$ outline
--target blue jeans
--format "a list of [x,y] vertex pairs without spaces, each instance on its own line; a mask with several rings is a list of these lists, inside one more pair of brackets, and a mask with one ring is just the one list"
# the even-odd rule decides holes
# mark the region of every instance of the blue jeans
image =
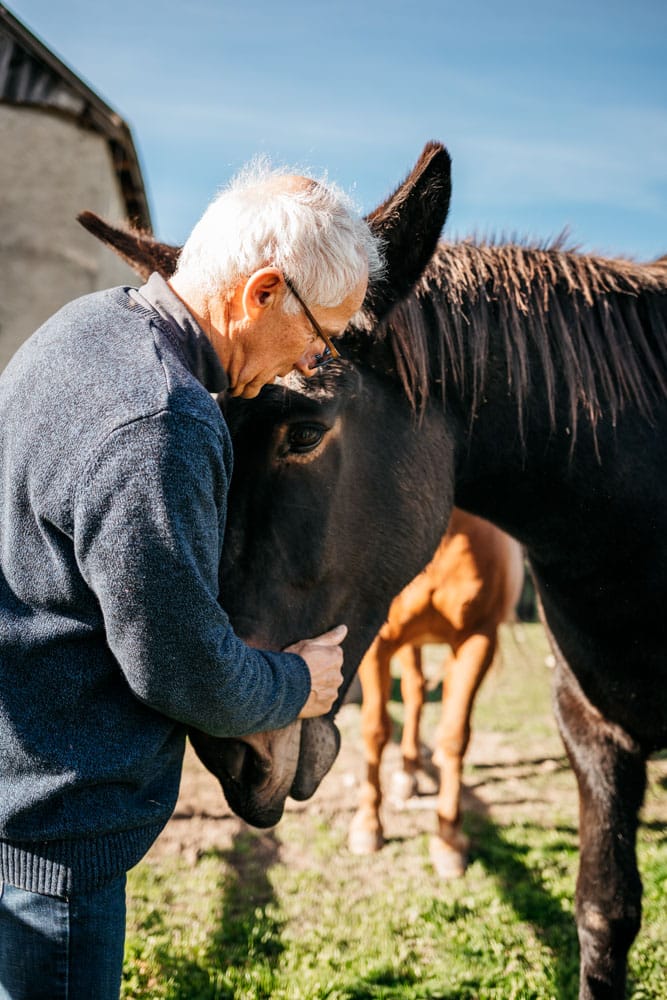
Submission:
[[125,875],[100,889],[66,898],[53,897],[30,892],[0,882],[0,1000],[119,1000],[125,933]]

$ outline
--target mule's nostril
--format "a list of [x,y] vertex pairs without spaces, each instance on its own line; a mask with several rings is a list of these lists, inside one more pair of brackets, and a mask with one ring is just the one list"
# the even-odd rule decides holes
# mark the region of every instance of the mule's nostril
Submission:
[[270,762],[263,759],[247,744],[242,741],[234,740],[226,744],[223,758],[225,771],[230,780],[247,788],[252,787],[263,782],[271,769]]
[[247,753],[249,749],[246,745],[239,741],[232,741],[225,747],[224,762],[225,769],[232,780],[240,783],[246,758]]

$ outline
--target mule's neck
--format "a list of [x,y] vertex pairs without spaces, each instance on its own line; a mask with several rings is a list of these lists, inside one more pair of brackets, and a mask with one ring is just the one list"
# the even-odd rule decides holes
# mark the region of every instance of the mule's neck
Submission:
[[419,356],[428,356],[430,398],[444,390],[446,418],[456,437],[456,502],[525,538],[534,535],[532,520],[548,521],[552,509],[580,503],[580,496],[606,490],[619,456],[619,435],[624,437],[623,463],[635,447],[654,448],[648,422],[667,397],[667,268],[586,257],[556,247],[544,250],[513,246],[478,246],[466,243],[441,246],[416,293],[395,315],[393,348],[407,358],[420,376]]
[[537,370],[518,413],[516,396],[507,387],[504,372],[504,351],[492,334],[489,353],[489,375],[482,398],[471,420],[471,398],[452,387],[446,410],[458,416],[449,423],[456,428],[455,504],[494,522],[524,543],[534,559],[550,563],[566,553],[585,552],[588,560],[597,547],[602,552],[612,544],[621,548],[630,525],[641,543],[643,511],[640,484],[645,482],[648,468],[665,468],[667,444],[655,430],[656,423],[667,427],[667,403],[657,404],[651,420],[630,402],[613,418],[603,411],[594,423],[582,407],[573,423],[568,388],[557,379],[553,420],[545,396],[545,387]]

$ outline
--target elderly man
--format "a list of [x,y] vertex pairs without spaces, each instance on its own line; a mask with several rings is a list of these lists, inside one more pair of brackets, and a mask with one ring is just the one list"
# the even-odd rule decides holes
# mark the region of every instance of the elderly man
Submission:
[[368,278],[381,268],[379,251],[365,223],[354,215],[336,187],[301,177],[257,170],[244,173],[210,205],[183,249],[178,268],[169,285],[156,274],[141,288],[117,288],[80,298],[57,313],[22,347],[0,379],[0,948],[0,997],[25,1000],[118,997],[125,926],[125,873],[141,859],[168,819],[176,802],[187,726],[218,736],[245,735],[329,711],[341,681],[343,625],[280,652],[251,649],[235,635],[216,597],[232,457],[229,433],[210,392],[227,388],[233,394],[251,398],[276,377],[297,369],[307,376],[318,366],[363,300]]

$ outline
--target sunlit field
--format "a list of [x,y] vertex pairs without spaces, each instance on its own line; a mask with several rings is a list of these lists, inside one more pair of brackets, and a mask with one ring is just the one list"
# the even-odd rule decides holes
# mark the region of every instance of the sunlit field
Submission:
[[[548,651],[540,625],[528,625],[503,632],[501,661],[494,666],[479,695],[466,771],[466,830],[473,843],[467,873],[455,882],[439,882],[428,859],[428,838],[433,826],[434,769],[427,764],[420,781],[420,795],[402,810],[387,804],[384,814],[387,845],[373,857],[354,857],[347,852],[346,839],[362,768],[358,705],[345,705],[340,716],[344,747],[336,766],[310,804],[294,804],[273,831],[256,831],[230,816],[215,784],[189,759],[176,815],[150,856],[130,874],[128,926],[123,997],[189,1000],[274,998],[288,1000],[384,998],[390,1000],[461,1000],[465,998],[568,1000],[577,996],[578,945],[572,913],[577,862],[576,791],[550,712]],[[667,997],[667,758],[653,761],[639,841],[639,859],[645,888],[643,928],[631,952],[628,996],[635,999]],[[438,720],[437,682],[444,648],[428,647],[427,666],[433,689],[426,707],[423,731],[426,744]],[[400,738],[401,703],[391,700],[396,739]],[[387,751],[386,770],[390,770],[398,755],[395,742]]]

